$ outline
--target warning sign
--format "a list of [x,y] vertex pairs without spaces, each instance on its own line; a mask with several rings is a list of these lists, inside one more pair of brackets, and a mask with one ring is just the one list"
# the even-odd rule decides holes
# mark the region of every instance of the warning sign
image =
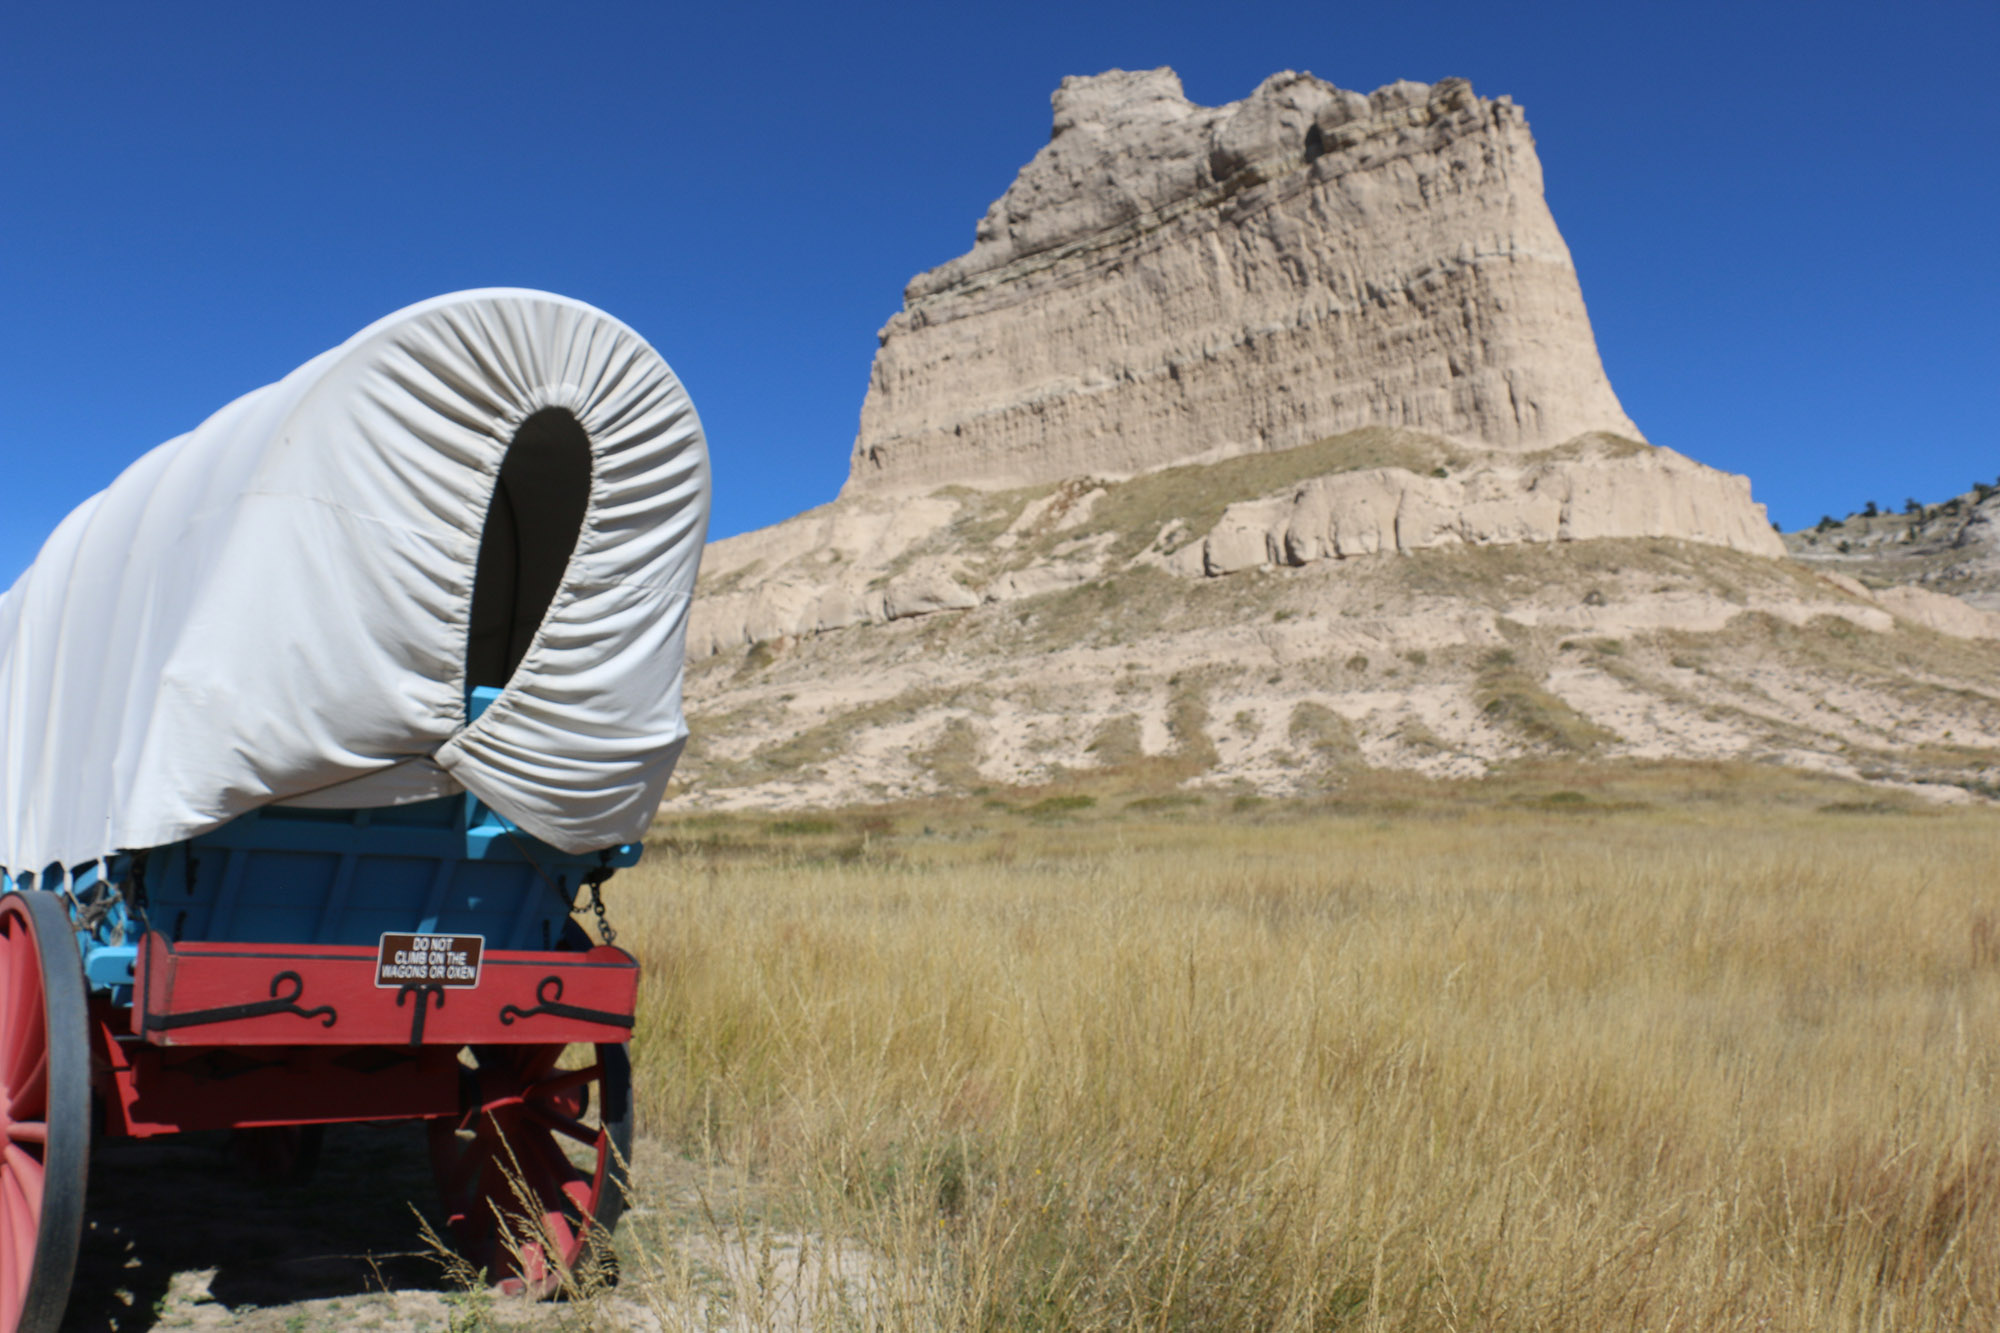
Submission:
[[472,988],[479,984],[484,939],[478,935],[422,935],[385,933],[380,938],[376,983],[377,987],[436,986],[451,988]]

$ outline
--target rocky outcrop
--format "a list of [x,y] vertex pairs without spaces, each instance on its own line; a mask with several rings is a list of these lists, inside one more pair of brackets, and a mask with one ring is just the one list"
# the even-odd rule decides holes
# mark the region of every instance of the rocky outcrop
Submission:
[[[1817,567],[1862,579],[1874,586],[1909,585],[1920,590],[1940,593],[1989,612],[2000,613],[2000,486],[1980,482],[1971,491],[1928,506],[1911,499],[1902,511],[1853,513],[1838,522],[1829,517],[1815,527],[1785,536],[1791,554]],[[1958,623],[1956,612],[1946,612],[1952,623]]]
[[[1473,450],[1414,433],[1372,431],[1260,458],[1261,480],[1228,463],[1196,464],[1126,481],[1084,478],[998,495],[960,490],[921,496],[855,494],[771,528],[714,543],[707,552],[688,648],[696,659],[748,644],[1040,596],[1141,564],[1187,579],[1216,578],[1252,569],[1448,548],[1557,544],[1605,538],[1666,538],[1772,558],[1785,552],[1744,478],[1705,467],[1669,450],[1602,435],[1532,454]],[[1393,465],[1365,465],[1377,456],[1401,459]]]
[[1291,71],[1269,77],[1245,100],[1214,109],[1188,103],[1171,69],[1066,79],[1054,96],[1054,135],[980,222],[972,251],[910,283],[904,308],[882,331],[845,494],[1028,484],[1087,474],[1121,477],[1174,462],[1293,447],[1369,424],[1404,427],[1490,447],[1532,451],[1596,430],[1638,439],[1602,369],[1569,254],[1543,199],[1540,167],[1524,115],[1506,99],[1480,99],[1463,80],[1393,84],[1365,97]]
[[1201,546],[1202,571],[1214,576],[1262,566],[1301,566],[1319,560],[1454,546],[1497,546],[1617,537],[1670,537],[1774,557],[1784,555],[1784,545],[1750,497],[1748,479],[1706,468],[1671,451],[1604,439],[1555,458],[1492,459],[1454,476],[1445,467],[1428,476],[1392,466],[1314,478],[1284,493],[1231,505]]

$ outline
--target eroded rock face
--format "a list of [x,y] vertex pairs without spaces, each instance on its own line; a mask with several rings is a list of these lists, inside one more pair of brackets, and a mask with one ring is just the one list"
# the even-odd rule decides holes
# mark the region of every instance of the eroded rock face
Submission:
[[1291,71],[1271,76],[1246,100],[1213,109],[1188,103],[1171,69],[1068,78],[1054,96],[1054,135],[980,222],[973,251],[912,281],[904,308],[882,331],[846,493],[1024,485],[1088,474],[1121,477],[1173,462],[1289,448],[1366,425],[1398,426],[1500,449],[1537,450],[1594,430],[1640,439],[1605,379],[1569,254],[1543,200],[1540,169],[1524,115],[1507,100],[1481,100],[1463,80],[1393,84],[1365,97]]
[[1385,467],[1313,478],[1286,492],[1230,505],[1202,547],[1202,571],[1211,576],[1264,566],[1300,566],[1320,560],[1456,546],[1498,546],[1617,537],[1668,537],[1774,557],[1784,555],[1784,545],[1750,496],[1748,479],[1699,465],[1673,451],[1609,440],[1585,442],[1560,458],[1490,458],[1458,474],[1418,475],[1404,468]]
[[[1536,454],[1470,448],[1411,432],[1372,432],[1402,463],[1327,467],[1313,450],[1266,455],[1258,465],[1291,475],[1247,484],[1228,463],[1192,465],[1125,481],[1073,478],[1050,487],[999,494],[958,490],[927,495],[853,494],[776,526],[713,543],[707,552],[689,636],[689,655],[696,659],[755,643],[1041,596],[1146,564],[1191,581],[1251,571],[1449,548],[1564,544],[1602,539],[1664,538],[1776,559],[1785,549],[1744,479],[1694,462],[1673,451],[1610,436],[1588,436]],[[1934,607],[1923,623],[1945,629]]]

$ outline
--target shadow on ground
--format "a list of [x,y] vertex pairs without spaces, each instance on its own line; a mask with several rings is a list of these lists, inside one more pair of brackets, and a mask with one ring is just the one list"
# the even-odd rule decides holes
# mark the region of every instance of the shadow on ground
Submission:
[[260,1183],[236,1160],[227,1133],[176,1136],[151,1142],[98,1140],[91,1163],[86,1228],[64,1333],[128,1332],[166,1326],[169,1306],[214,1302],[213,1313],[238,1315],[312,1300],[444,1287],[444,1274],[424,1245],[417,1209],[438,1225],[423,1125],[405,1124],[330,1126],[312,1180],[295,1186]]

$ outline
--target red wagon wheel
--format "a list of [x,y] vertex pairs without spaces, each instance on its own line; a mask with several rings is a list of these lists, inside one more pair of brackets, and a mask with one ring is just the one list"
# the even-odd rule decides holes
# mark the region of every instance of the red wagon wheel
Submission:
[[90,1081],[86,986],[68,912],[55,893],[32,891],[0,895],[0,1154],[0,1333],[49,1333],[58,1326],[67,1303],[82,1233],[90,1128]]
[[594,1064],[579,1070],[559,1069],[563,1046],[489,1046],[473,1048],[481,1109],[466,1121],[432,1121],[430,1132],[432,1162],[451,1234],[462,1255],[506,1292],[547,1299],[594,1253],[608,1254],[608,1238],[623,1211],[632,1138],[629,1056],[624,1045],[596,1045]]

